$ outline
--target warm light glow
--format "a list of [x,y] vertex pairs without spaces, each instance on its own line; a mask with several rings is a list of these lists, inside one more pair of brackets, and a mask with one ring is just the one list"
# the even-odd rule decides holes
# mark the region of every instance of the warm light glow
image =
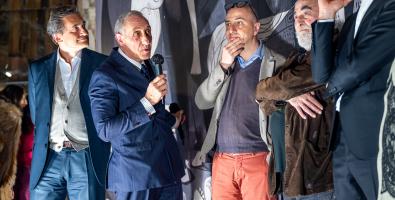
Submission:
[[8,71],[7,70],[4,74],[9,78],[12,77],[12,73]]

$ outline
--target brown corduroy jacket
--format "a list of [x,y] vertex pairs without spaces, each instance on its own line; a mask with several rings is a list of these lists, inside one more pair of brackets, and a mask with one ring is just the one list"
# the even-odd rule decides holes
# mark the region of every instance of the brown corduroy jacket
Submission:
[[[283,178],[283,188],[286,195],[291,197],[303,195],[308,195],[333,190],[332,168],[331,135],[333,104],[332,100],[323,100],[322,96],[325,90],[325,86],[315,84],[312,79],[311,70],[311,62],[309,54],[302,54],[293,54],[281,68],[276,72],[274,76],[260,81],[256,90],[256,97],[264,113],[268,115],[278,109],[276,101],[284,101],[308,92],[314,92],[315,97],[324,107],[323,113],[315,118],[308,117],[306,120],[300,117],[296,110],[290,104],[286,104],[284,109],[285,113],[285,138],[286,166]],[[269,183],[273,188],[276,183]],[[269,177],[274,177],[270,174]],[[268,181],[273,181],[273,178]]]

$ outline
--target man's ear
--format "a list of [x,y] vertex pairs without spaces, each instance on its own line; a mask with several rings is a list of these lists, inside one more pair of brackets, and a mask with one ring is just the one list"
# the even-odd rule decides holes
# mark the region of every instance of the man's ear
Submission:
[[260,27],[260,22],[258,21],[254,23],[254,35],[256,36],[258,34]]
[[58,44],[64,40],[61,38],[61,34],[59,33],[54,33],[56,34],[52,34],[51,38],[54,43],[58,45]]
[[115,39],[120,46],[124,44],[123,37],[120,33],[116,33],[115,35]]

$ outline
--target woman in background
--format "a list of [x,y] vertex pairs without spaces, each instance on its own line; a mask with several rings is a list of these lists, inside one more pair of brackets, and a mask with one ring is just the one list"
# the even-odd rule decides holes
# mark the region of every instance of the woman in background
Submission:
[[26,97],[26,93],[22,87],[15,85],[8,85],[4,90],[0,92],[0,96],[4,98],[19,108],[23,112],[22,123],[22,131],[17,158],[17,170],[16,179],[14,187],[15,199],[18,200],[29,200],[29,181],[31,164],[32,156],[33,134],[33,125],[30,118],[30,114]]
[[17,155],[20,133],[21,135],[21,119],[22,115],[20,109],[11,103],[7,103],[10,101],[7,98],[0,94],[0,159],[1,163],[0,168],[0,199],[8,200],[9,199],[13,199],[13,187],[15,180],[16,169],[17,161]]

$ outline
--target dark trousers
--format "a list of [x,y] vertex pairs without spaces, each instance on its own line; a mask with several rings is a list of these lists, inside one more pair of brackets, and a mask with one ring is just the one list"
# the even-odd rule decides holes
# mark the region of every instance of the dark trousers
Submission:
[[[335,193],[336,199],[341,200],[357,200],[361,199],[366,200],[377,200],[378,188],[377,161],[375,157],[368,159],[360,159],[355,156],[349,149],[345,140],[344,133],[340,123],[336,123],[335,126],[337,140],[333,154],[333,167],[334,183]],[[378,144],[372,143],[373,146]],[[357,140],[359,138],[351,138]]]
[[115,192],[116,200],[181,200],[183,199],[183,195],[181,182],[179,183],[173,184],[171,185],[158,188],[153,188],[145,190],[132,192],[119,192],[117,191]]
[[29,186],[30,170],[30,166],[28,166],[18,165],[17,167],[16,182],[15,180],[14,190],[15,200],[28,200],[30,199]]

